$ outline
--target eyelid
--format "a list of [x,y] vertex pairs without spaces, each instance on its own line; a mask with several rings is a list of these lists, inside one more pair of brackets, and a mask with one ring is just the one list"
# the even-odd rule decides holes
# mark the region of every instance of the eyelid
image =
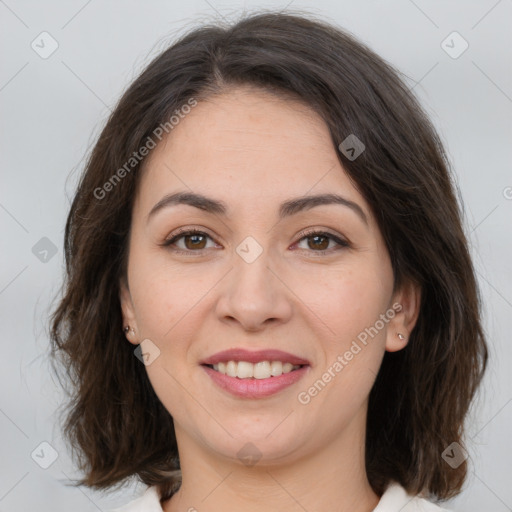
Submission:
[[315,228],[307,228],[301,231],[297,235],[300,241],[304,237],[321,234],[331,236],[331,237],[340,239],[340,241],[348,243],[341,234],[333,233],[329,229],[325,228],[317,227],[319,228],[313,227]]

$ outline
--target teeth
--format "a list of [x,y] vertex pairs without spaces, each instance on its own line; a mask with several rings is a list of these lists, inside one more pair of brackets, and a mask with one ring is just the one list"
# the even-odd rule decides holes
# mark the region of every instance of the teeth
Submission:
[[283,372],[283,366],[281,362],[277,361],[272,361],[270,364],[270,371],[272,376],[280,376]]
[[[262,361],[264,362],[259,362],[253,365],[253,374],[254,378],[258,379],[262,379],[269,378],[271,375],[271,367],[269,362],[267,361]],[[240,365],[242,363],[239,363],[239,367]]]
[[283,363],[279,361],[262,361],[255,364],[244,361],[229,361],[227,362],[223,362],[213,365],[213,369],[223,374],[233,377],[237,377],[241,379],[255,378],[256,379],[264,379],[272,377],[276,377],[300,368],[300,365],[293,365],[289,362]]
[[229,361],[226,365],[226,375],[230,376],[231,377],[236,377],[237,375],[237,363],[234,361]]
[[294,366],[290,363],[285,363],[282,365],[283,371],[282,369],[283,373],[288,373],[292,371],[293,367]]
[[252,378],[254,375],[254,365],[248,362],[240,361],[238,364],[237,369],[236,376],[240,378]]

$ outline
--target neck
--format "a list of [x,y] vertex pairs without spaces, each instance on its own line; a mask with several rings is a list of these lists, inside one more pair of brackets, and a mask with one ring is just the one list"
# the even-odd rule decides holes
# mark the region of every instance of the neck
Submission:
[[178,492],[164,504],[164,512],[215,512],[229,510],[241,510],[248,512],[295,510],[329,510],[339,512],[370,512],[377,506],[379,498],[373,491],[367,479],[364,461],[364,426],[365,414],[360,418],[355,418],[338,438],[323,447],[285,464],[259,462],[252,466],[246,466],[239,462],[221,458],[201,447],[177,428],[177,435],[182,473],[182,484]]

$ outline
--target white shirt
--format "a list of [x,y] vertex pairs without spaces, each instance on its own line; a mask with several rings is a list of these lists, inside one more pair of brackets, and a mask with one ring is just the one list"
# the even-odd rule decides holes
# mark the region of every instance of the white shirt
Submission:
[[[396,483],[389,485],[373,512],[450,512],[420,497],[408,495],[403,487]],[[159,501],[159,497],[156,486],[151,486],[146,490],[142,496],[122,507],[114,509],[110,512],[162,512],[162,508]]]

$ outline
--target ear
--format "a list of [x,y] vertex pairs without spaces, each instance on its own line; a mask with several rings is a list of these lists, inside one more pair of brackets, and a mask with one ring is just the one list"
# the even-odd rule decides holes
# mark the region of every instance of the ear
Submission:
[[385,349],[389,352],[394,352],[405,348],[409,340],[411,332],[416,324],[419,314],[421,299],[421,286],[410,280],[400,287],[393,295],[390,309],[394,310],[395,314],[388,324]]
[[[126,279],[122,277],[119,288],[120,288],[119,295],[123,320],[123,331],[128,341],[134,345],[138,345],[138,337],[137,335],[138,331],[133,303]],[[124,330],[128,325],[130,329],[126,333]]]

